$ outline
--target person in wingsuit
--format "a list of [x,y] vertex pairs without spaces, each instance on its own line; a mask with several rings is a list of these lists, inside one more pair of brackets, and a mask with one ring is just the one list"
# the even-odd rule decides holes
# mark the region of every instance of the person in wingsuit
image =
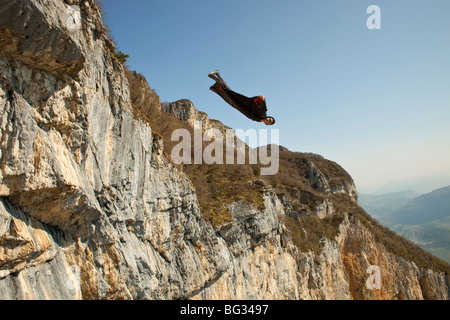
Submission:
[[222,78],[217,69],[208,74],[208,77],[216,81],[214,85],[210,87],[210,91],[211,90],[223,98],[223,100],[239,111],[248,118],[254,121],[266,123],[264,124],[268,125],[272,125],[275,123],[275,119],[271,116],[267,116],[267,112],[266,101],[265,97],[261,95],[253,97],[247,97],[231,90],[227,84]]

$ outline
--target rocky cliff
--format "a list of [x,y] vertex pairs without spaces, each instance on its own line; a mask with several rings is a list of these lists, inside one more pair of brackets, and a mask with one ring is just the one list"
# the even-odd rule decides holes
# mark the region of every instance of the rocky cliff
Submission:
[[[93,0],[75,1],[49,0],[0,0],[0,299],[377,299],[449,299],[448,265],[424,264],[413,260],[417,257],[393,250],[386,238],[381,239],[377,224],[358,210],[356,190],[351,179],[340,167],[316,155],[284,154],[286,163],[296,163],[303,176],[302,185],[284,192],[269,180],[261,182],[259,207],[240,199],[225,204],[230,219],[218,225],[206,219],[200,207],[198,191],[183,166],[173,164],[164,149],[163,137],[152,131],[151,121],[137,117],[123,66],[116,58],[114,45],[107,37],[100,13]],[[314,243],[304,248],[302,240],[311,239],[315,226],[333,226]],[[190,109],[189,114],[175,104],[170,111],[184,121],[203,115]],[[379,267],[380,285],[375,288],[367,283],[369,266]]]

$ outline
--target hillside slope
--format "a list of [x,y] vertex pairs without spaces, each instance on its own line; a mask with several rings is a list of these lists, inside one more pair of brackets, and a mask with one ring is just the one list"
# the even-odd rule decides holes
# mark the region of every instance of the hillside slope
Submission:
[[[286,150],[280,152],[280,172],[276,175],[263,178],[258,174],[258,165],[231,166],[175,165],[171,160],[169,132],[174,128],[189,127],[189,121],[173,116],[188,114],[174,111],[191,102],[187,100],[176,103],[166,112],[142,76],[125,70],[116,57],[114,45],[108,38],[95,1],[0,0],[0,151],[0,299],[11,299],[449,299],[448,265],[378,225],[358,206],[356,190],[350,176],[337,164],[317,155],[297,153]],[[381,281],[376,289],[367,284],[369,266],[378,265]],[[254,197],[243,196],[243,185],[252,187]],[[205,120],[204,124],[222,127],[218,122]]]
[[392,216],[394,223],[411,225],[416,224],[422,224],[442,219],[450,216],[450,186],[437,189],[429,193],[418,196],[408,202],[403,206],[399,208],[392,213]]
[[384,225],[392,224],[392,212],[400,208],[404,205],[410,200],[419,195],[419,194],[414,191],[402,191],[404,192],[399,192],[383,194],[359,194],[359,200],[360,204],[365,210],[367,212],[378,221]]
[[[366,210],[369,213],[384,225],[390,228],[426,250],[450,263],[450,185],[413,198],[411,192],[383,195],[367,195],[362,205]],[[390,199],[394,201],[380,202],[380,199]]]

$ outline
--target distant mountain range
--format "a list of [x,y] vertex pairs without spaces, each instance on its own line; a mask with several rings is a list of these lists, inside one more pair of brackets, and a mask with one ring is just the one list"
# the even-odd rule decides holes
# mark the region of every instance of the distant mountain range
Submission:
[[396,224],[413,225],[421,225],[443,219],[450,216],[450,186],[448,186],[433,191],[433,192],[416,197],[408,202],[403,206],[393,212],[392,216]]
[[439,188],[450,184],[450,176],[438,175],[432,175],[428,176],[419,176],[401,180],[393,181],[387,184],[379,189],[372,194],[382,195],[392,193],[396,193],[403,192],[406,190],[411,190],[416,192],[419,194],[424,194],[429,193]]
[[360,194],[359,199],[360,204],[365,210],[382,224],[386,226],[420,246],[424,249],[440,257],[450,263],[450,186],[441,188],[437,189],[429,193],[420,195],[413,191],[407,191],[383,194]]
[[359,202],[362,207],[371,215],[375,218],[381,223],[385,225],[392,224],[392,214],[395,210],[399,209],[405,205],[411,200],[420,195],[415,191],[401,191],[403,192],[398,192],[383,194],[359,194]]

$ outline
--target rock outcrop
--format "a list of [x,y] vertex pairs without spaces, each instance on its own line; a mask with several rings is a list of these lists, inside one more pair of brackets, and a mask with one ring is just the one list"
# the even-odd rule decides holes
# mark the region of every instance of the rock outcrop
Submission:
[[208,115],[204,112],[198,111],[190,100],[182,99],[168,104],[167,108],[167,112],[172,114],[181,121],[185,122],[192,127],[195,127],[195,122],[200,122],[202,126],[202,130],[206,131],[210,129],[218,129],[225,137],[226,131],[232,129],[224,125],[218,120],[210,119]]
[[[395,255],[378,242],[369,227],[348,212],[339,211],[330,199],[315,204],[313,209],[300,212],[268,186],[263,191],[264,211],[239,200],[228,204],[233,221],[216,227],[202,217],[195,189],[181,166],[174,165],[165,154],[162,137],[154,134],[148,123],[133,116],[129,87],[123,68],[114,55],[114,45],[107,37],[100,13],[93,0],[77,1],[47,0],[0,0],[0,299],[352,299],[449,299],[449,282],[444,272],[418,267],[415,263]],[[320,252],[302,250],[292,241],[292,232],[286,227],[286,217],[297,218],[303,214],[313,215],[321,219],[336,215],[342,214],[338,235],[331,239],[323,238]],[[338,185],[312,161],[310,167],[310,183],[326,196],[341,195],[349,197],[357,205],[356,189],[350,180]],[[381,286],[374,289],[367,285],[368,267],[376,264],[381,272]],[[178,117],[188,122],[192,117],[187,114]],[[217,122],[208,120],[212,128]]]

